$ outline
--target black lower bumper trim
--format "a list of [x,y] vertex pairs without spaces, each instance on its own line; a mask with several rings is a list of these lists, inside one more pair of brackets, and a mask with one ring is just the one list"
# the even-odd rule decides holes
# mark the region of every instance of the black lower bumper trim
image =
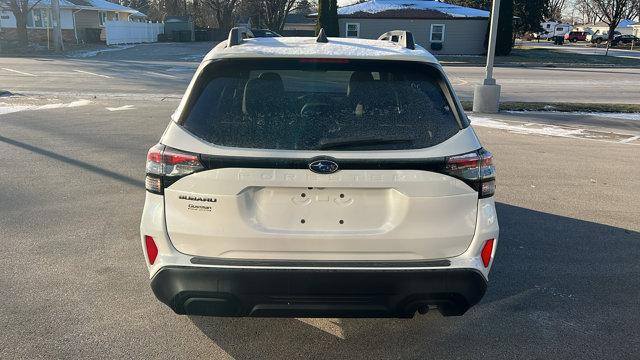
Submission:
[[428,260],[411,260],[389,261],[355,261],[351,260],[337,261],[301,260],[270,260],[248,259],[213,258],[205,257],[192,257],[189,261],[193,264],[201,265],[244,266],[284,267],[356,267],[379,268],[385,267],[388,268],[413,267],[446,267],[451,265],[450,261],[446,259]]
[[398,270],[346,270],[254,269],[194,267],[164,267],[152,278],[151,286],[157,298],[166,304],[179,314],[219,316],[307,317],[412,317],[418,308],[436,306],[444,316],[462,315],[482,298],[486,289],[486,280],[477,270],[468,269]]

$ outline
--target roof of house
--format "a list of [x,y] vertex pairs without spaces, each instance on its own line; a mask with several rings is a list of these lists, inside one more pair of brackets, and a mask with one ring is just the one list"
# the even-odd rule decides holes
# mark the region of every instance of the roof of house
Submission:
[[306,14],[300,13],[291,13],[287,15],[285,22],[287,24],[306,24],[315,23],[315,19],[311,18],[309,18]]
[[[636,22],[632,20],[628,19],[623,19],[625,20],[621,20],[617,27],[628,27],[640,25],[640,22]],[[609,25],[603,22],[598,22],[596,23],[591,23],[579,25],[577,26],[584,27],[603,27],[608,28]]]
[[339,8],[338,13],[339,17],[354,17],[361,18],[365,17],[378,18],[412,18],[435,19],[479,18],[487,18],[491,15],[488,11],[455,5],[433,0],[369,0],[369,1]]
[[328,38],[328,43],[318,43],[314,37],[267,37],[263,38],[252,38],[246,39],[239,45],[227,47],[227,42],[223,41],[205,56],[205,61],[220,58],[246,58],[265,57],[288,58],[325,58],[338,59],[342,58],[351,59],[385,59],[394,60],[417,61],[432,63],[438,63],[433,55],[420,46],[416,45],[414,50],[407,49],[395,43],[389,41],[347,38]]
[[[137,10],[121,5],[104,0],[59,0],[60,6],[62,8],[84,9],[88,10],[107,11],[124,12],[138,15],[135,16],[146,16]],[[51,0],[42,0],[35,6],[40,8],[45,7],[51,7]],[[30,0],[29,3],[35,3],[37,0]]]

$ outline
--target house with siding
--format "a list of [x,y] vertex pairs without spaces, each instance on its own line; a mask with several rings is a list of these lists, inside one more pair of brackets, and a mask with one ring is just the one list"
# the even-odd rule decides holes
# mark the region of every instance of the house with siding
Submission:
[[487,52],[484,46],[490,15],[488,11],[454,5],[439,1],[431,0],[369,0],[369,1],[339,8],[338,13],[340,36],[373,39],[388,31],[395,30],[406,30],[412,32],[415,42],[435,54],[475,54],[479,55]]
[[[59,0],[62,33],[64,41],[76,43],[99,41],[106,21],[110,20],[133,21],[145,21],[146,15],[134,9],[104,0]],[[50,39],[53,26],[50,0],[41,0],[34,7],[27,17],[27,29],[29,40],[35,42],[46,42]],[[0,40],[13,40],[17,38],[16,25],[16,20],[11,11],[4,9],[0,11]],[[35,4],[36,0],[29,0],[30,4]]]
[[[603,22],[595,22],[597,23],[577,25],[574,27],[579,31],[589,31],[594,34],[608,34],[609,30],[609,26]],[[616,31],[622,34],[634,34],[634,27],[636,23],[635,21],[627,19],[622,19],[618,25],[615,30]]]

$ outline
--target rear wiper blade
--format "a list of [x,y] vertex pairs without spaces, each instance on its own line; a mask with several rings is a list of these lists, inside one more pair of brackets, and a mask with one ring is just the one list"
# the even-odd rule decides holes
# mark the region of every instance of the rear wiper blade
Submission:
[[321,141],[318,147],[315,148],[318,150],[322,150],[344,148],[364,146],[377,145],[395,144],[406,143],[410,143],[414,141],[414,139],[401,138],[379,137],[364,137],[362,138],[345,138],[333,139],[325,141]]

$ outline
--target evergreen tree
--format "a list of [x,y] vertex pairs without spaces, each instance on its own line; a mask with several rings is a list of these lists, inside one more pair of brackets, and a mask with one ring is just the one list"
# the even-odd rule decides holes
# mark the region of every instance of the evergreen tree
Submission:
[[339,36],[338,18],[337,11],[337,0],[318,0],[318,16],[316,26],[316,35],[320,29],[324,29],[326,36],[337,37]]
[[514,0],[513,13],[519,18],[516,24],[516,30],[520,35],[528,32],[537,32],[541,31],[540,23],[544,21],[543,17],[545,5],[545,0]]
[[500,6],[497,30],[497,37],[495,55],[498,56],[504,56],[509,55],[512,49],[513,45],[513,0],[500,0]]

